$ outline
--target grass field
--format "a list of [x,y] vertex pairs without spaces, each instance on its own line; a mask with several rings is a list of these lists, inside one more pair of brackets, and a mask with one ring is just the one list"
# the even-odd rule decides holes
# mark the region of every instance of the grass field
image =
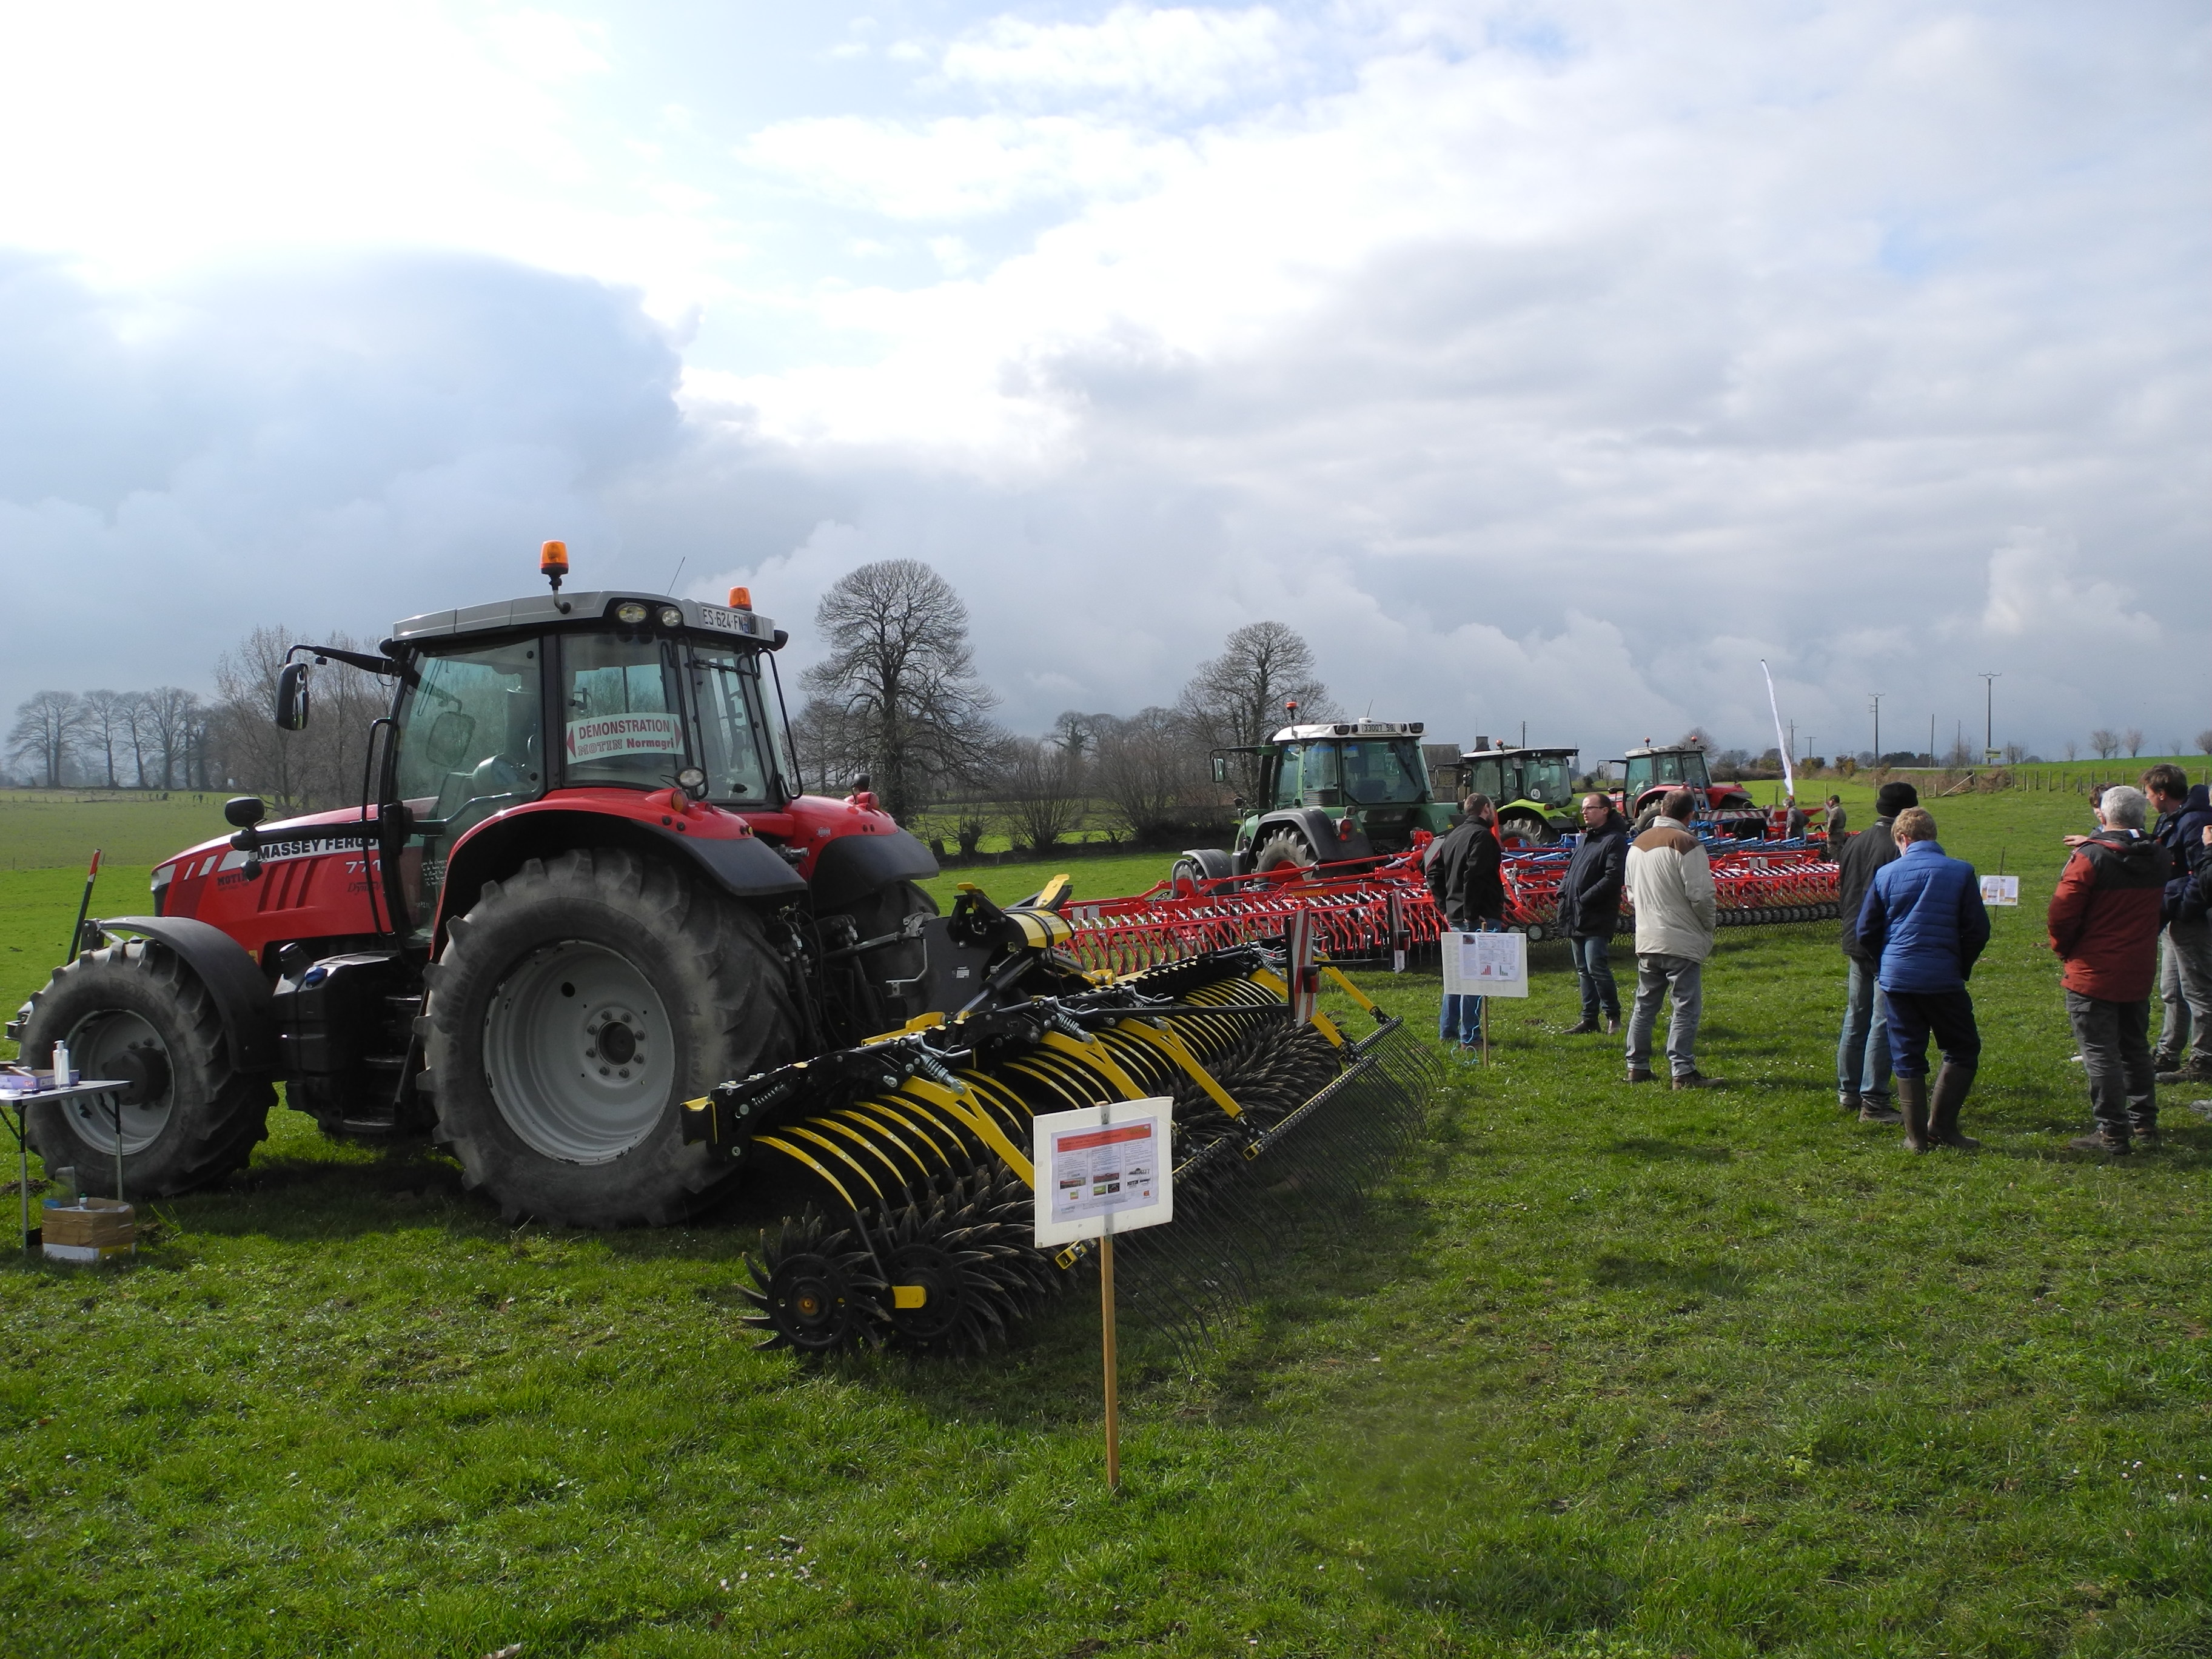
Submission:
[[[2039,921],[2080,799],[2014,793],[1936,804],[1951,851],[2024,876],[1975,983],[1989,1053],[1966,1123],[1986,1150],[1917,1158],[1835,1112],[1830,1076],[1839,963],[1826,927],[1725,938],[1709,973],[1703,1063],[1723,1086],[1696,1095],[1622,1086],[1617,1044],[1555,1035],[1575,1014],[1564,956],[1539,946],[1531,1000],[1499,1006],[1492,1066],[1456,1070],[1420,1145],[1349,1249],[1295,1253],[1236,1337],[1188,1373],[1156,1334],[1124,1324],[1125,1493],[1100,1487],[1095,1305],[1075,1295],[985,1364],[802,1365],[750,1350],[736,1326],[742,1214],[665,1232],[597,1236],[505,1229],[434,1152],[333,1146],[291,1113],[229,1188],[160,1203],[153,1244],[128,1272],[0,1268],[0,1650],[28,1655],[1546,1655],[1576,1659],[1764,1655],[2212,1655],[2212,1391],[2206,1373],[2204,1182],[2212,1127],[2168,1097],[2169,1151],[2111,1164],[2063,1150],[2087,1114]],[[12,1005],[65,936],[80,878],[67,870],[0,876],[0,964]],[[1079,894],[1133,890],[1158,876],[1158,860],[1075,865]],[[1425,1033],[1434,977],[1364,979]],[[1002,899],[1032,890],[1049,866],[961,872]],[[110,878],[136,908],[143,868]]]

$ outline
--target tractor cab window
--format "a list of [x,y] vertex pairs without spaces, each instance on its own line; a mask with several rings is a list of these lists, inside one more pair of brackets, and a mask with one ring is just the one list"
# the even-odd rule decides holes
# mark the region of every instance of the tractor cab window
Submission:
[[1504,771],[1501,762],[1493,759],[1474,761],[1468,765],[1464,793],[1482,793],[1490,798],[1493,803],[1512,798],[1504,792]]
[[782,805],[777,796],[772,726],[764,712],[769,701],[763,696],[757,653],[695,645],[691,652],[692,708],[697,732],[699,763],[708,775],[708,799],[739,806]]
[[544,771],[537,641],[519,641],[423,658],[403,702],[397,760],[397,793],[421,817],[444,823],[474,819],[542,793]]
[[1695,750],[1682,756],[1680,760],[1680,781],[1689,787],[1698,789],[1710,788],[1710,780],[1704,751]]
[[1425,767],[1418,744],[1409,739],[1383,740],[1362,739],[1340,744],[1343,797],[1347,804],[1361,805],[1404,805],[1416,803],[1425,798]]
[[546,762],[538,641],[528,640],[438,653],[419,658],[399,706],[392,792],[407,807],[409,834],[392,869],[398,883],[393,902],[409,934],[427,939],[441,894],[447,849],[469,829],[494,814],[544,793]]
[[1315,743],[1306,746],[1301,778],[1302,787],[1297,804],[1307,806],[1332,807],[1344,804],[1340,781],[1339,746],[1332,743]]
[[1279,754],[1273,805],[1278,808],[1293,807],[1302,804],[1301,792],[1305,747],[1303,744],[1291,743],[1284,746]]
[[687,763],[685,741],[674,689],[672,647],[651,637],[588,634],[568,636],[562,641],[561,735],[564,781],[568,786],[611,785],[650,788],[671,785]]
[[1570,757],[1540,756],[1532,757],[1523,763],[1521,797],[1547,806],[1564,806],[1572,793]]

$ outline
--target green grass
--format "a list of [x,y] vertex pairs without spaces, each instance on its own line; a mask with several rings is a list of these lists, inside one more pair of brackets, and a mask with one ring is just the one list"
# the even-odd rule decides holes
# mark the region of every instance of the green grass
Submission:
[[[860,1362],[815,1371],[745,1346],[732,1305],[746,1231],[736,1216],[672,1231],[598,1236],[505,1230],[435,1154],[332,1146],[291,1114],[229,1189],[160,1203],[153,1243],[130,1271],[0,1270],[0,1650],[30,1655],[245,1654],[805,1655],[1815,1655],[2159,1656],[2212,1653],[2212,1394],[2205,1379],[2204,1185],[2212,1127],[2168,1098],[2171,1151],[2111,1164],[2063,1150],[2087,1115],[2039,920],[2080,801],[2009,795],[1936,804],[1950,850],[2025,878],[1975,983],[1989,1053],[1966,1123],[1986,1150],[1915,1158],[1834,1111],[1829,1074],[1840,963],[1824,927],[1727,939],[1709,972],[1703,1062],[1724,1086],[1685,1096],[1620,1085],[1617,1044],[1554,1035],[1574,1014],[1563,956],[1540,946],[1531,1000],[1499,1005],[1492,1066],[1464,1070],[1352,1247],[1295,1253],[1234,1339],[1188,1376],[1158,1337],[1124,1323],[1125,1493],[1109,1500],[1100,1484],[1095,1307],[1077,1295],[981,1364]],[[75,880],[0,876],[7,970],[66,932]],[[1364,980],[1425,1032],[1433,977]],[[997,897],[1030,891],[1051,866],[981,872]]]
[[82,873],[97,847],[107,860],[125,865],[152,865],[190,846],[230,831],[221,815],[226,793],[178,791],[168,793],[21,790],[0,790],[0,866],[11,872],[70,867]]

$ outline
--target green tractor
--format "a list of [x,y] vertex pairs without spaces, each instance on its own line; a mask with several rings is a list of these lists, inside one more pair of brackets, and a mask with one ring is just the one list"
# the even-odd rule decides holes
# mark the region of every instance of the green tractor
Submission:
[[1288,725],[1266,743],[1212,750],[1214,779],[1226,786],[1231,755],[1259,757],[1258,806],[1239,797],[1234,804],[1242,816],[1233,849],[1187,849],[1175,861],[1170,878],[1179,884],[1267,872],[1287,865],[1303,866],[1382,858],[1407,850],[1417,830],[1440,835],[1457,819],[1456,803],[1433,799],[1420,741],[1424,723],[1359,720]]
[[1496,805],[1500,841],[1533,846],[1555,846],[1562,834],[1578,828],[1573,784],[1578,749],[1493,745],[1486,737],[1478,737],[1474,749],[1462,756],[1456,771],[1457,793],[1485,793]]

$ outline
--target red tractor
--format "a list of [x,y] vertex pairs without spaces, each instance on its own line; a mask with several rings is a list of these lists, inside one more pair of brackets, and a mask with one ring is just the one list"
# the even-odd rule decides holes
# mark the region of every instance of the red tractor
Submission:
[[733,589],[727,607],[629,591],[561,592],[566,550],[546,544],[550,593],[401,621],[377,655],[295,647],[276,687],[276,724],[306,727],[313,664],[338,659],[392,682],[391,713],[376,721],[361,805],[270,823],[250,796],[225,808],[237,834],[180,852],[154,872],[152,915],[106,921],[8,1027],[34,1061],[63,1039],[85,1077],[125,1080],[118,1109],[52,1103],[33,1109],[29,1133],[49,1168],[73,1164],[88,1190],[106,1191],[118,1162],[131,1195],[155,1196],[216,1182],[246,1163],[277,1092],[335,1134],[434,1133],[506,1213],[567,1225],[665,1224],[700,1207],[738,1167],[683,1133],[681,1104],[722,1084],[900,1026],[931,1006],[957,1006],[973,963],[923,936],[937,907],[915,884],[939,866],[862,789],[842,800],[805,793],[793,762],[773,656],[788,637]]
[[1697,819],[1712,825],[1718,835],[1741,840],[1761,840],[1767,834],[1767,817],[1739,784],[1712,781],[1708,770],[1705,749],[1695,745],[1630,749],[1624,761],[1623,809],[1633,821],[1656,811],[1668,793],[1677,787],[1689,788],[1697,799]]

